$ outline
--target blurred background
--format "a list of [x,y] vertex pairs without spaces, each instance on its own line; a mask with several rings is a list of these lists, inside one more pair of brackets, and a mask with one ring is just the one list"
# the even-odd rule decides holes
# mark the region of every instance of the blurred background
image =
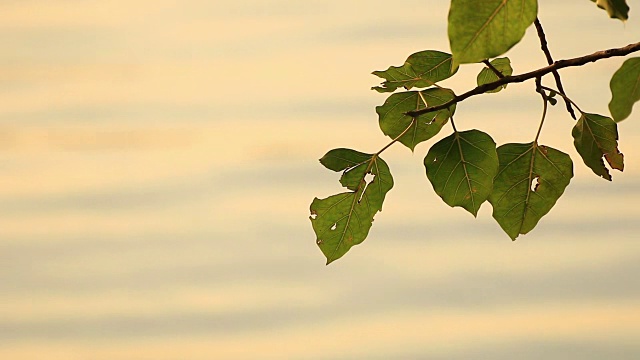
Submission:
[[[366,241],[327,268],[308,219],[311,200],[340,192],[339,175],[323,168],[316,160],[333,147],[347,147],[374,153],[388,141],[378,128],[375,106],[383,103],[386,96],[368,90],[380,82],[370,72],[401,64],[410,53],[426,49],[449,50],[446,34],[447,1],[324,1],[263,0],[259,1],[149,0],[5,0],[0,3],[0,251],[0,359],[600,359],[639,359],[640,351],[640,108],[619,127],[627,168],[610,183],[592,174],[574,152],[570,132],[574,123],[561,105],[552,108],[541,141],[573,156],[576,175],[564,196],[533,232],[512,243],[491,218],[491,207],[485,203],[477,220],[463,210],[449,208],[434,193],[421,164],[428,147],[451,130],[411,151],[399,145],[384,152],[396,182]],[[640,41],[639,3],[631,1],[631,19],[623,25],[587,0],[558,1],[540,0],[540,15],[556,60]],[[506,91],[470,99],[457,107],[458,129],[478,128],[491,134],[497,143],[533,141],[540,117],[542,104],[531,83],[510,85]],[[586,111],[608,115],[609,78],[625,59],[616,58],[562,71],[566,92]],[[517,74],[546,65],[532,27],[521,44],[508,53]],[[480,65],[465,65],[457,76],[443,84],[460,93],[473,87]]]

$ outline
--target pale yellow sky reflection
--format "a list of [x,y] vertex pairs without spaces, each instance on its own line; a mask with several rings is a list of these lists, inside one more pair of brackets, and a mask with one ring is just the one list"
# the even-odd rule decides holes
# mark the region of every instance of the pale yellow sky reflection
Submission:
[[[0,267],[0,359],[26,359],[324,359],[570,359],[640,358],[640,247],[639,242],[640,112],[620,124],[620,147],[626,156],[626,170],[609,183],[594,176],[575,153],[570,133],[574,123],[560,105],[551,109],[540,141],[572,155],[576,174],[564,196],[533,232],[512,243],[491,218],[491,205],[483,205],[478,219],[442,203],[424,176],[423,157],[435,139],[417,147],[415,153],[396,145],[384,153],[396,182],[365,243],[354,248],[342,259],[326,268],[308,220],[310,201],[342,191],[337,174],[322,168],[317,159],[331,148],[346,147],[374,153],[390,140],[380,132],[375,109],[386,97],[369,89],[380,81],[370,72],[401,64],[412,52],[428,49],[448,51],[446,32],[447,1],[405,1],[269,0],[257,1],[153,0],[118,1],[26,0],[0,3]],[[540,1],[540,18],[547,30],[550,49],[558,60],[639,41],[640,21],[633,3],[629,22],[612,21],[590,1]],[[491,134],[497,143],[533,141],[541,113],[541,102],[531,83],[511,84],[507,91],[470,99],[457,107],[456,120],[459,129],[478,128]],[[624,60],[617,58],[562,71],[566,91],[586,111],[607,114],[609,78]],[[532,28],[522,42],[508,53],[517,74],[546,65]],[[480,65],[464,65],[455,77],[442,83],[460,93],[473,87]]]

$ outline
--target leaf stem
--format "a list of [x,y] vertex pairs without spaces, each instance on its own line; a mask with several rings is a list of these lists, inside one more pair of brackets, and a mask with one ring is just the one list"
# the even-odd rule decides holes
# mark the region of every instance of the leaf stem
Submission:
[[542,98],[543,102],[543,109],[542,118],[539,126],[537,132],[534,142],[535,146],[537,146],[540,135],[545,121],[548,109],[548,104],[549,100],[545,96],[544,92],[540,91],[540,94]]
[[456,128],[454,120],[453,115],[450,116],[450,121],[453,129],[455,133],[458,133],[457,128]]
[[386,150],[394,144],[412,128],[417,122],[417,117],[413,117],[412,121],[411,122],[408,127],[404,130],[396,137],[389,143],[386,145],[380,150],[373,155],[373,157],[376,157]]
[[561,60],[556,61],[551,65],[529,72],[523,74],[512,76],[507,76],[490,83],[484,84],[455,97],[451,100],[439,105],[429,107],[419,110],[407,112],[407,116],[415,117],[439,110],[445,109],[472,96],[479,95],[503,85],[522,82],[551,73],[563,68],[580,66],[606,58],[624,56],[634,52],[640,51],[640,41],[620,48],[616,48],[600,51],[580,57]]

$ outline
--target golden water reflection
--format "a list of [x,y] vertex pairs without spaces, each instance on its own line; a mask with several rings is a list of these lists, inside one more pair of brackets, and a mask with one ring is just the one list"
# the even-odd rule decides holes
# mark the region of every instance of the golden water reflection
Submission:
[[[396,64],[412,52],[426,48],[446,49],[446,2],[406,1],[393,8],[386,2],[265,0],[260,2],[188,1],[9,1],[0,5],[0,36],[6,48],[0,58],[0,332],[0,359],[480,359],[631,359],[640,357],[639,209],[640,126],[631,118],[620,125],[622,150],[627,158],[627,169],[610,184],[592,175],[579,161],[568,135],[573,124],[560,107],[552,109],[541,141],[573,155],[577,175],[563,198],[533,233],[512,243],[491,219],[489,205],[483,207],[477,220],[442,203],[425,181],[421,160],[429,145],[419,145],[415,154],[397,146],[384,153],[397,182],[366,243],[353,249],[345,258],[326,268],[308,221],[308,206],[314,196],[323,197],[339,191],[336,175],[321,168],[316,159],[332,147],[348,146],[373,152],[388,140],[378,131],[374,109],[385,97],[367,90],[377,82],[369,73]],[[637,41],[640,23],[633,17],[624,26],[608,19],[590,3],[541,1],[540,18],[548,29],[551,48],[559,59]],[[508,91],[469,102],[457,112],[460,127],[479,126],[498,141],[530,141],[540,115],[539,99],[527,84],[511,85]],[[565,72],[565,88],[588,111],[606,113],[608,79],[622,60],[616,59]],[[510,55],[518,73],[545,63],[531,34]],[[470,87],[478,68],[467,66],[448,85],[460,92]]]

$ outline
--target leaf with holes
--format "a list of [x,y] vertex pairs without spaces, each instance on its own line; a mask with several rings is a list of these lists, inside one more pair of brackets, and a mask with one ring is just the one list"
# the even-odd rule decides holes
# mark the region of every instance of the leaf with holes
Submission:
[[371,88],[381,93],[386,92],[393,92],[399,88],[403,87],[408,90],[414,87],[419,88],[426,88],[431,86],[454,75],[457,70],[453,70],[452,65],[452,59],[450,54],[438,51],[428,50],[412,54],[408,58],[403,66],[397,67],[391,66],[387,71],[375,71],[373,74],[386,80],[380,86]]
[[437,194],[450,206],[461,206],[475,216],[482,204],[488,197],[492,191],[492,181],[498,170],[498,160],[496,152],[496,145],[492,138],[487,134],[477,130],[471,130],[462,132],[456,132],[435,144],[429,151],[424,160],[427,176]]
[[611,18],[617,18],[624,21],[628,19],[629,6],[626,4],[626,0],[592,0],[590,1],[595,2],[598,7],[605,10]]
[[[511,66],[510,59],[506,57],[504,58],[498,58],[491,61],[490,60],[490,64],[504,76],[511,76],[513,73],[513,69]],[[489,83],[497,81],[499,78],[497,74],[490,68],[485,66],[477,76],[477,85],[480,86]],[[507,87],[507,84],[506,84],[494,89],[487,91],[489,93],[494,93],[498,92]]]
[[631,114],[634,104],[640,100],[640,56],[626,60],[621,67],[614,74],[610,82],[612,98],[609,104],[609,108],[614,121],[619,122],[625,119]]
[[580,118],[573,129],[572,134],[574,138],[574,144],[578,152],[587,166],[592,169],[595,174],[611,182],[612,178],[603,160],[604,158],[612,169],[624,171],[624,157],[618,148],[618,139],[617,124],[610,118],[596,114],[584,113]]
[[383,202],[387,193],[393,186],[393,179],[386,163],[376,155],[362,153],[349,149],[334,149],[329,152],[319,161],[330,170],[343,172],[340,181],[342,185],[351,191],[342,193],[323,199],[315,198],[310,206],[312,226],[317,237],[316,242],[327,259],[328,264],[342,257],[352,246],[362,243],[367,236],[375,216],[382,208]]
[[500,164],[499,171],[494,180],[493,194],[488,198],[493,207],[493,217],[513,241],[521,234],[526,234],[534,228],[542,217],[548,213],[563,193],[573,176],[573,164],[569,155],[555,149],[534,143],[518,144],[513,143],[500,146],[497,150]]
[[449,13],[448,28],[449,39],[453,58],[453,67],[457,68],[459,64],[470,63],[475,63],[502,55],[522,39],[527,28],[533,23],[537,16],[538,8],[538,0],[452,0]]
[[393,139],[399,136],[408,129],[404,135],[400,137],[399,141],[413,151],[416,145],[431,138],[436,135],[447,122],[455,110],[455,105],[451,105],[451,112],[446,109],[441,110],[422,115],[416,118],[404,114],[407,112],[423,109],[430,106],[434,106],[442,104],[454,98],[455,94],[450,89],[436,88],[433,88],[421,91],[411,91],[394,94],[389,97],[382,106],[375,107],[379,117],[379,121],[380,127],[384,134]]

